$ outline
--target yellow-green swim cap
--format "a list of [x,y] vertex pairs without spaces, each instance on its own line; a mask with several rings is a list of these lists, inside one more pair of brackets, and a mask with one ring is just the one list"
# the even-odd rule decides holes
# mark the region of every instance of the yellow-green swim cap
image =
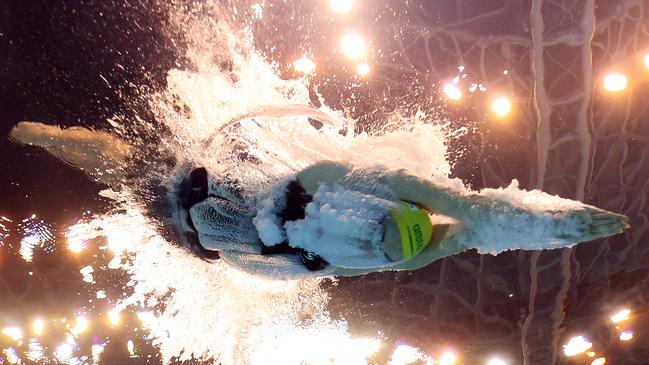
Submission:
[[431,239],[433,231],[433,226],[427,213],[416,205],[401,200],[398,207],[390,209],[390,213],[398,227],[400,234],[403,249],[404,259],[408,259],[420,253],[427,246]]

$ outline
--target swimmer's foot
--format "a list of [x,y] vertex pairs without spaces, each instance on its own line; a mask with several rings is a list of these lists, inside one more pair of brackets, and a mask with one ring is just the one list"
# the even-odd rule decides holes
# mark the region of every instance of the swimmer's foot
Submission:
[[564,217],[557,222],[557,228],[560,233],[556,238],[577,242],[582,242],[610,236],[621,233],[626,229],[630,227],[627,216],[611,212],[591,206],[584,206],[583,208],[564,212]]

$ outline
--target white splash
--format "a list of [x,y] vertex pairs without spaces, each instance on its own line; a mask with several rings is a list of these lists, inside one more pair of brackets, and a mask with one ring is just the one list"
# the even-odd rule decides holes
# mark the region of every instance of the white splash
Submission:
[[84,282],[91,283],[95,283],[95,281],[93,277],[94,268],[93,267],[89,265],[90,266],[86,266],[79,270],[82,275],[82,279]]
[[[125,213],[110,214],[81,225],[76,229],[107,236],[110,232],[125,231],[133,233],[127,254],[131,259],[125,260],[122,268],[128,271],[135,283],[133,295],[120,302],[119,307],[133,306],[141,309],[140,319],[151,332],[166,361],[179,354],[182,359],[211,357],[225,364],[255,364],[259,363],[272,364],[328,363],[361,364],[376,351],[377,339],[355,339],[348,333],[346,322],[332,319],[324,309],[329,296],[320,288],[318,280],[292,281],[271,281],[254,277],[232,269],[220,263],[209,264],[168,243],[153,230],[153,225],[138,211],[133,209]],[[155,312],[151,307],[156,303],[154,299],[166,296],[164,309]]]

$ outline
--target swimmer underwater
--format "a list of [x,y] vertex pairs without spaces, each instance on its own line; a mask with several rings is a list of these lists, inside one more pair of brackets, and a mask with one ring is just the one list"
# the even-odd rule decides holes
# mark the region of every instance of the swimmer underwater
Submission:
[[278,279],[295,279],[326,276],[355,276],[384,270],[416,270],[438,259],[475,248],[481,226],[492,224],[491,216],[524,217],[529,225],[512,227],[524,238],[526,229],[534,229],[535,222],[550,222],[546,242],[578,243],[617,234],[629,227],[628,217],[583,204],[579,208],[547,211],[544,216],[506,202],[454,189],[414,175],[407,171],[377,167],[360,169],[342,162],[321,161],[273,183],[267,190],[246,195],[238,181],[230,176],[213,176],[204,168],[171,162],[173,168],[164,170],[166,181],[141,183],[144,172],[135,170],[135,146],[108,133],[80,127],[61,128],[32,122],[20,122],[9,135],[14,141],[43,148],[51,154],[83,171],[100,182],[112,187],[127,186],[153,199],[148,212],[165,228],[173,227],[171,236],[200,257],[209,260],[221,259],[237,269],[256,275]]

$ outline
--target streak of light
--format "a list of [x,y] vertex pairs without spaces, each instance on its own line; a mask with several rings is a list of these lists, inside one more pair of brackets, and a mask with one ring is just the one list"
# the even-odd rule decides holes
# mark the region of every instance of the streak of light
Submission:
[[626,331],[621,332],[619,337],[620,341],[630,341],[632,338],[633,340],[634,335],[633,331],[629,330],[624,330]]
[[586,355],[589,357],[595,357],[596,355],[596,353],[592,351],[588,351],[590,352],[586,352]]
[[302,56],[302,58],[298,59],[293,62],[293,66],[296,71],[301,73],[305,75],[312,73],[316,68],[316,64],[310,59],[305,56]]
[[120,312],[116,309],[114,309],[108,312],[108,318],[111,325],[115,326],[120,323]]
[[581,336],[576,336],[571,338],[568,343],[564,347],[564,354],[569,357],[577,355],[583,353],[592,347],[592,343],[588,341],[585,337]]
[[356,71],[359,75],[364,76],[368,75],[370,71],[370,68],[368,64],[366,63],[361,63],[356,66]]
[[350,0],[329,0],[330,5],[336,12],[341,13],[346,13],[350,11],[353,7],[354,5],[354,1]]
[[507,363],[503,360],[499,358],[492,358],[488,361],[487,365],[507,365]]
[[134,349],[134,344],[132,340],[128,340],[127,345],[127,349],[131,357],[134,357],[135,355]]
[[[6,225],[2,223],[0,223],[0,247],[4,246],[4,240],[10,236],[10,232]],[[0,216],[0,221],[3,221],[10,222],[12,221],[3,216]]]
[[439,362],[440,365],[451,365],[456,364],[457,360],[457,357],[454,352],[450,351],[447,351],[440,357]]
[[644,57],[644,63],[645,67],[649,69],[649,53],[647,53]]
[[494,99],[492,103],[492,109],[496,116],[500,118],[507,117],[511,113],[512,107],[511,101],[507,97],[503,96],[499,96]]
[[9,347],[4,349],[3,349],[2,353],[6,356],[7,361],[11,364],[19,364],[21,363],[18,351],[14,348],[13,347]]
[[43,334],[44,330],[44,323],[42,319],[40,318],[36,318],[33,322],[32,326],[32,330],[33,332],[36,336],[40,336]]
[[41,360],[45,358],[45,356],[43,348],[38,339],[30,339],[29,342],[27,351],[26,355],[29,360],[36,362],[41,362],[38,360]]
[[23,219],[19,225],[21,230],[23,231],[24,236],[20,243],[20,247],[19,252],[22,258],[27,262],[31,262],[33,258],[33,252],[38,247],[43,248],[47,253],[54,249],[53,243],[54,237],[50,230],[49,224],[42,220],[38,220],[35,214],[32,214],[29,218]]
[[629,309],[623,309],[611,316],[611,321],[614,323],[619,323],[628,320],[631,312]]
[[84,316],[77,316],[75,326],[69,331],[75,336],[77,336],[88,329],[89,323],[88,319]]
[[610,92],[620,92],[626,89],[628,84],[628,79],[626,75],[619,73],[610,73],[605,76],[603,85],[606,90]]
[[358,59],[362,57],[366,54],[366,47],[365,42],[359,34],[355,32],[351,32],[344,36],[341,41],[341,45],[342,53],[348,57],[352,59]]
[[20,341],[23,337],[21,329],[17,327],[7,327],[2,329],[2,333],[10,338],[15,341]]
[[101,353],[104,351],[104,345],[94,344],[96,345],[92,345],[91,350],[92,357],[93,361],[93,364],[98,364],[99,362]]
[[38,235],[30,235],[23,238],[20,243],[20,247],[19,251],[22,258],[27,262],[31,262],[33,258],[33,253],[34,249],[40,245],[40,240]]
[[414,363],[418,361],[420,362],[424,361],[426,365],[430,365],[434,364],[434,360],[430,357],[424,354],[417,349],[413,347],[405,345],[399,345],[395,350],[392,355],[390,361],[387,365],[402,365]]
[[591,365],[603,365],[607,362],[606,361],[605,357],[601,357],[601,358],[594,359],[591,363]]
[[448,99],[455,101],[459,101],[462,97],[462,93],[460,89],[456,86],[456,84],[452,82],[449,82],[444,85],[443,90],[444,93]]
[[66,343],[62,343],[64,344],[59,345],[54,352],[54,356],[60,361],[63,362],[67,362],[71,359],[73,352],[74,349],[72,344]]

